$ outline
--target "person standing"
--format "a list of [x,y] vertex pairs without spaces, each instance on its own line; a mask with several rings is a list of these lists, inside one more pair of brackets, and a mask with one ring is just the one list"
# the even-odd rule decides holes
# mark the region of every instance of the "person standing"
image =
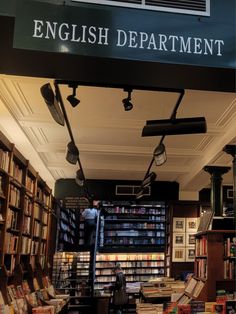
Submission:
[[121,267],[120,264],[118,264],[114,267],[113,272],[115,273],[116,277],[116,279],[113,287],[113,301],[115,312],[115,314],[122,314],[123,310],[125,304],[127,304],[128,298],[126,292],[126,279]]
[[92,245],[93,241],[94,230],[96,229],[96,220],[98,212],[97,210],[98,209],[93,206],[93,202],[92,201],[87,209],[86,207],[82,213],[82,217],[84,218],[84,239],[85,245]]

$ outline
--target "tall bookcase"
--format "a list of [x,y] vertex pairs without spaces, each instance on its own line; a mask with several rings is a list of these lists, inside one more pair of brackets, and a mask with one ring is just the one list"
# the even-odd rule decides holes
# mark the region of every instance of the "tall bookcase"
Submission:
[[14,266],[20,263],[23,265],[30,263],[34,265],[36,261],[40,261],[43,266],[48,260],[48,252],[50,249],[48,244],[49,238],[49,232],[53,235],[54,230],[51,230],[51,223],[50,216],[52,212],[51,200],[52,196],[51,190],[20,152],[15,147],[12,143],[10,143],[4,135],[0,132],[0,263],[5,265],[9,275],[13,274]]
[[165,251],[166,231],[166,208],[165,203],[159,202],[148,204],[137,204],[126,202],[101,202],[100,206],[101,212],[101,217],[99,235],[99,245],[98,252],[96,256],[96,274],[95,289],[102,289],[103,286],[116,280],[112,270],[118,262],[123,269],[126,276],[127,282],[129,284],[142,281],[147,281],[152,278],[160,277],[166,275]]
[[222,289],[231,292],[235,290],[236,271],[235,267],[236,257],[236,244],[233,243],[236,241],[236,231],[232,230],[209,230],[211,231],[201,232],[196,234],[196,245],[195,268],[195,276],[200,279],[202,279],[205,283],[204,287],[198,298],[199,300],[208,301],[214,301],[216,297],[216,291]]

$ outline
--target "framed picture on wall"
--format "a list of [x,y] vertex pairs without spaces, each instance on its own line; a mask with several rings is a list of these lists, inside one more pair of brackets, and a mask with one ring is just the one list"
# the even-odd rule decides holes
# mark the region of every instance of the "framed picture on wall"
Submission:
[[191,233],[197,232],[198,226],[198,218],[196,217],[192,217],[190,218],[186,218],[186,232],[193,232]]
[[195,258],[195,247],[186,247],[186,254],[185,258],[186,262],[194,262]]
[[185,260],[185,248],[173,248],[172,261],[175,262],[184,262]]
[[173,217],[173,232],[185,232],[185,218],[181,217]]
[[174,247],[181,246],[185,246],[185,233],[173,233],[173,245]]
[[193,246],[194,248],[196,240],[195,235],[195,233],[186,233],[186,238],[185,240],[186,246]]

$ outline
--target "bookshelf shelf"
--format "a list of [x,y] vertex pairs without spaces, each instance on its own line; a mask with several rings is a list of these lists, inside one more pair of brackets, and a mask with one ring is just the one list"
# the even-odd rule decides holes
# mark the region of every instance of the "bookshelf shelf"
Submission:
[[[48,240],[42,240],[42,238],[47,238],[48,230],[50,230],[50,219],[43,220],[42,211],[42,206],[37,201],[38,199],[43,202],[50,208],[52,195],[51,190],[29,163],[13,144],[8,141],[4,135],[0,131],[0,194],[2,190],[4,198],[0,196],[0,213],[3,218],[1,225],[0,240],[0,261],[1,265],[5,265],[8,273],[12,275],[15,265],[19,265],[21,262],[25,264],[32,262],[32,267],[39,257],[43,267],[48,260],[48,253],[49,251]],[[51,235],[56,231],[51,229]],[[52,214],[48,213],[48,217]],[[36,193],[40,190],[39,194]]]
[[231,259],[231,247],[234,246],[235,232],[234,230],[211,230],[209,231],[197,233],[196,238],[196,252],[203,251],[201,252],[206,252],[206,255],[197,255],[195,259],[195,274],[197,278],[206,280],[204,287],[202,291],[199,296],[199,300],[210,301],[214,301],[216,297],[216,290],[220,287],[229,292],[232,292],[232,282],[235,282],[236,278],[235,265],[235,258]]

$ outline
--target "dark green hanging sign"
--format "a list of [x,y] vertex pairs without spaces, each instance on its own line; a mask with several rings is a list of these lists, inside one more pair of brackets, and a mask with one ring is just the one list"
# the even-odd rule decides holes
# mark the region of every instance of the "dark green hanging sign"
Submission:
[[200,19],[196,17],[178,14],[148,11],[144,10],[80,4],[75,6],[65,6],[33,1],[19,1],[16,17],[14,39],[14,48],[18,48],[51,52],[109,58],[147,61],[165,63],[183,64],[214,67],[236,68],[236,46],[235,31],[233,23],[213,23],[210,17]]

